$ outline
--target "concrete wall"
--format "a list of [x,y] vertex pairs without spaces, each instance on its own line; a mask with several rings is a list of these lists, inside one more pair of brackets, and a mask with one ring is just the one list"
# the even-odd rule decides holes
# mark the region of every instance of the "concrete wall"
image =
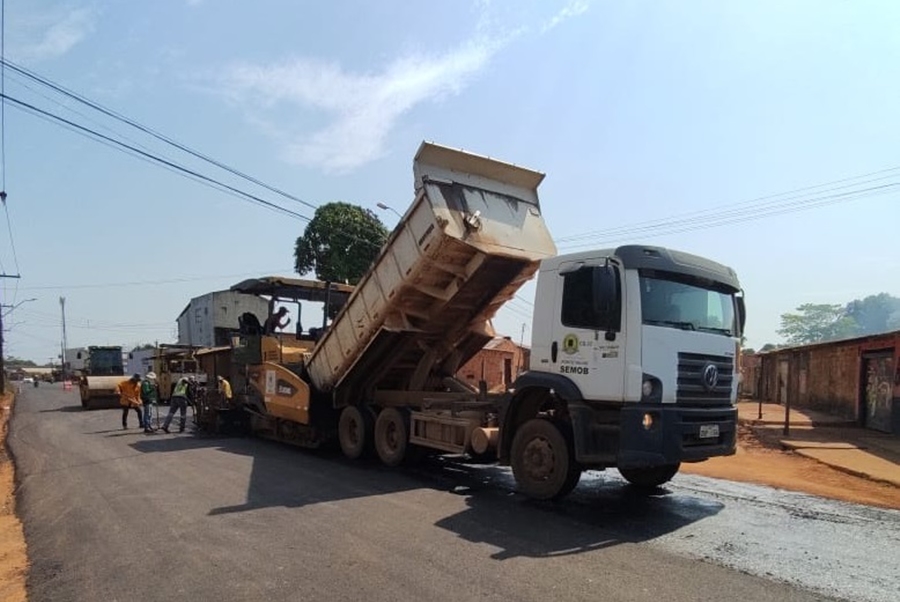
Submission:
[[[71,372],[77,370],[84,370],[85,360],[87,356],[87,347],[80,347],[76,348],[68,348],[65,352],[66,372]],[[79,358],[79,354],[82,356]]]
[[156,351],[155,349],[142,349],[126,354],[125,365],[124,371],[126,375],[135,374],[135,373],[144,375],[152,369],[152,361]]
[[193,298],[177,320],[178,330],[178,344],[208,347],[226,344],[227,332],[238,329],[238,317],[245,312],[252,312],[263,324],[268,314],[268,304],[266,300],[256,296],[229,291],[219,291]]

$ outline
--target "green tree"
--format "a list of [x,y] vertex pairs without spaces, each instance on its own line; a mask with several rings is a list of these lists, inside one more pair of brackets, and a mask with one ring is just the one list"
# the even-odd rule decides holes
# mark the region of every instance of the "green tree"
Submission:
[[781,327],[778,331],[787,341],[791,345],[798,345],[849,337],[856,333],[858,326],[854,319],[846,314],[844,306],[837,304],[813,304],[809,303],[797,307],[798,313],[786,313],[781,315]]
[[295,247],[295,270],[302,275],[312,271],[319,280],[342,283],[356,284],[368,269],[388,237],[388,231],[372,211],[345,202],[332,202],[319,207],[302,235],[297,239]]
[[776,350],[779,347],[776,345],[771,343],[767,343],[763,345],[759,351],[759,353],[763,353]]
[[858,326],[857,334],[861,335],[876,334],[900,328],[900,299],[887,293],[881,293],[877,295],[871,295],[861,299],[857,299],[847,304],[845,314],[854,319]]
[[19,358],[15,356],[6,356],[5,361],[6,368],[33,367],[39,367],[34,361],[30,360]]

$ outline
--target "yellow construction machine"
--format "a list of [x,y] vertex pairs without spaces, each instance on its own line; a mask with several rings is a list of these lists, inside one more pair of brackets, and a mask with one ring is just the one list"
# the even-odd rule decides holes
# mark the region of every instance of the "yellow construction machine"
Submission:
[[84,410],[114,407],[118,407],[118,396],[115,391],[116,387],[124,378],[123,350],[121,346],[89,346],[86,351],[78,352],[78,360],[84,360],[84,368],[76,372],[78,378],[81,403]]
[[[308,447],[316,447],[333,433],[326,433],[335,422],[330,402],[314,405],[304,366],[306,359],[327,327],[329,319],[337,313],[352,293],[353,287],[348,285],[279,277],[264,277],[242,281],[231,288],[235,291],[267,297],[272,315],[276,305],[295,308],[296,320],[290,332],[265,332],[258,316],[244,314],[230,346],[199,351],[195,354],[210,382],[204,401],[197,406],[197,418],[200,426],[209,430],[223,430],[237,425],[260,436]],[[311,310],[310,301],[322,310],[322,326],[303,329],[304,309]],[[218,375],[228,379],[234,391],[234,398],[229,402],[217,394],[215,383]]]
[[169,402],[176,383],[181,377],[193,377],[199,386],[205,387],[207,383],[207,375],[200,369],[197,359],[193,356],[196,348],[191,346],[165,344],[157,345],[152,362],[152,369],[158,377],[159,401],[164,404]]

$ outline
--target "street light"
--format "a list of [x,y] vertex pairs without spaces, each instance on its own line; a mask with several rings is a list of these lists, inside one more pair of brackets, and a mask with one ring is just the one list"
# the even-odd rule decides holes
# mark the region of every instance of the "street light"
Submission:
[[[4,305],[0,304],[0,394],[4,393],[6,384],[5,369],[5,363],[3,345],[4,341],[3,332],[3,323],[2,319],[4,315],[7,315],[20,306],[25,303],[38,300],[35,298],[29,298],[21,301],[13,305]],[[7,312],[3,313],[2,308],[8,308]]]
[[21,301],[13,305],[0,305],[3,308],[7,308],[7,311],[2,315],[9,315],[12,311],[16,309],[23,304],[29,302],[37,301],[37,298],[30,298]]
[[392,207],[382,202],[375,203],[377,204],[375,205],[379,208],[383,210],[388,210],[394,212],[398,217],[402,219],[402,214]]

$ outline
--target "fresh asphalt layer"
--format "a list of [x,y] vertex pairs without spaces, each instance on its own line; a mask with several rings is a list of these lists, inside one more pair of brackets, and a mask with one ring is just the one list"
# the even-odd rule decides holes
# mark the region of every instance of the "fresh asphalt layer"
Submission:
[[17,465],[17,507],[25,528],[31,569],[28,581],[29,601],[284,600],[451,601],[468,600],[797,600],[894,601],[900,586],[897,564],[890,562],[900,540],[900,513],[701,477],[680,476],[652,497],[638,495],[612,471],[587,473],[571,497],[559,504],[532,503],[517,494],[507,469],[440,458],[392,471],[372,461],[353,463],[332,451],[311,452],[257,439],[141,433],[132,414],[130,430],[121,430],[119,410],[82,411],[76,394],[56,386],[23,389],[15,408],[8,443]]

